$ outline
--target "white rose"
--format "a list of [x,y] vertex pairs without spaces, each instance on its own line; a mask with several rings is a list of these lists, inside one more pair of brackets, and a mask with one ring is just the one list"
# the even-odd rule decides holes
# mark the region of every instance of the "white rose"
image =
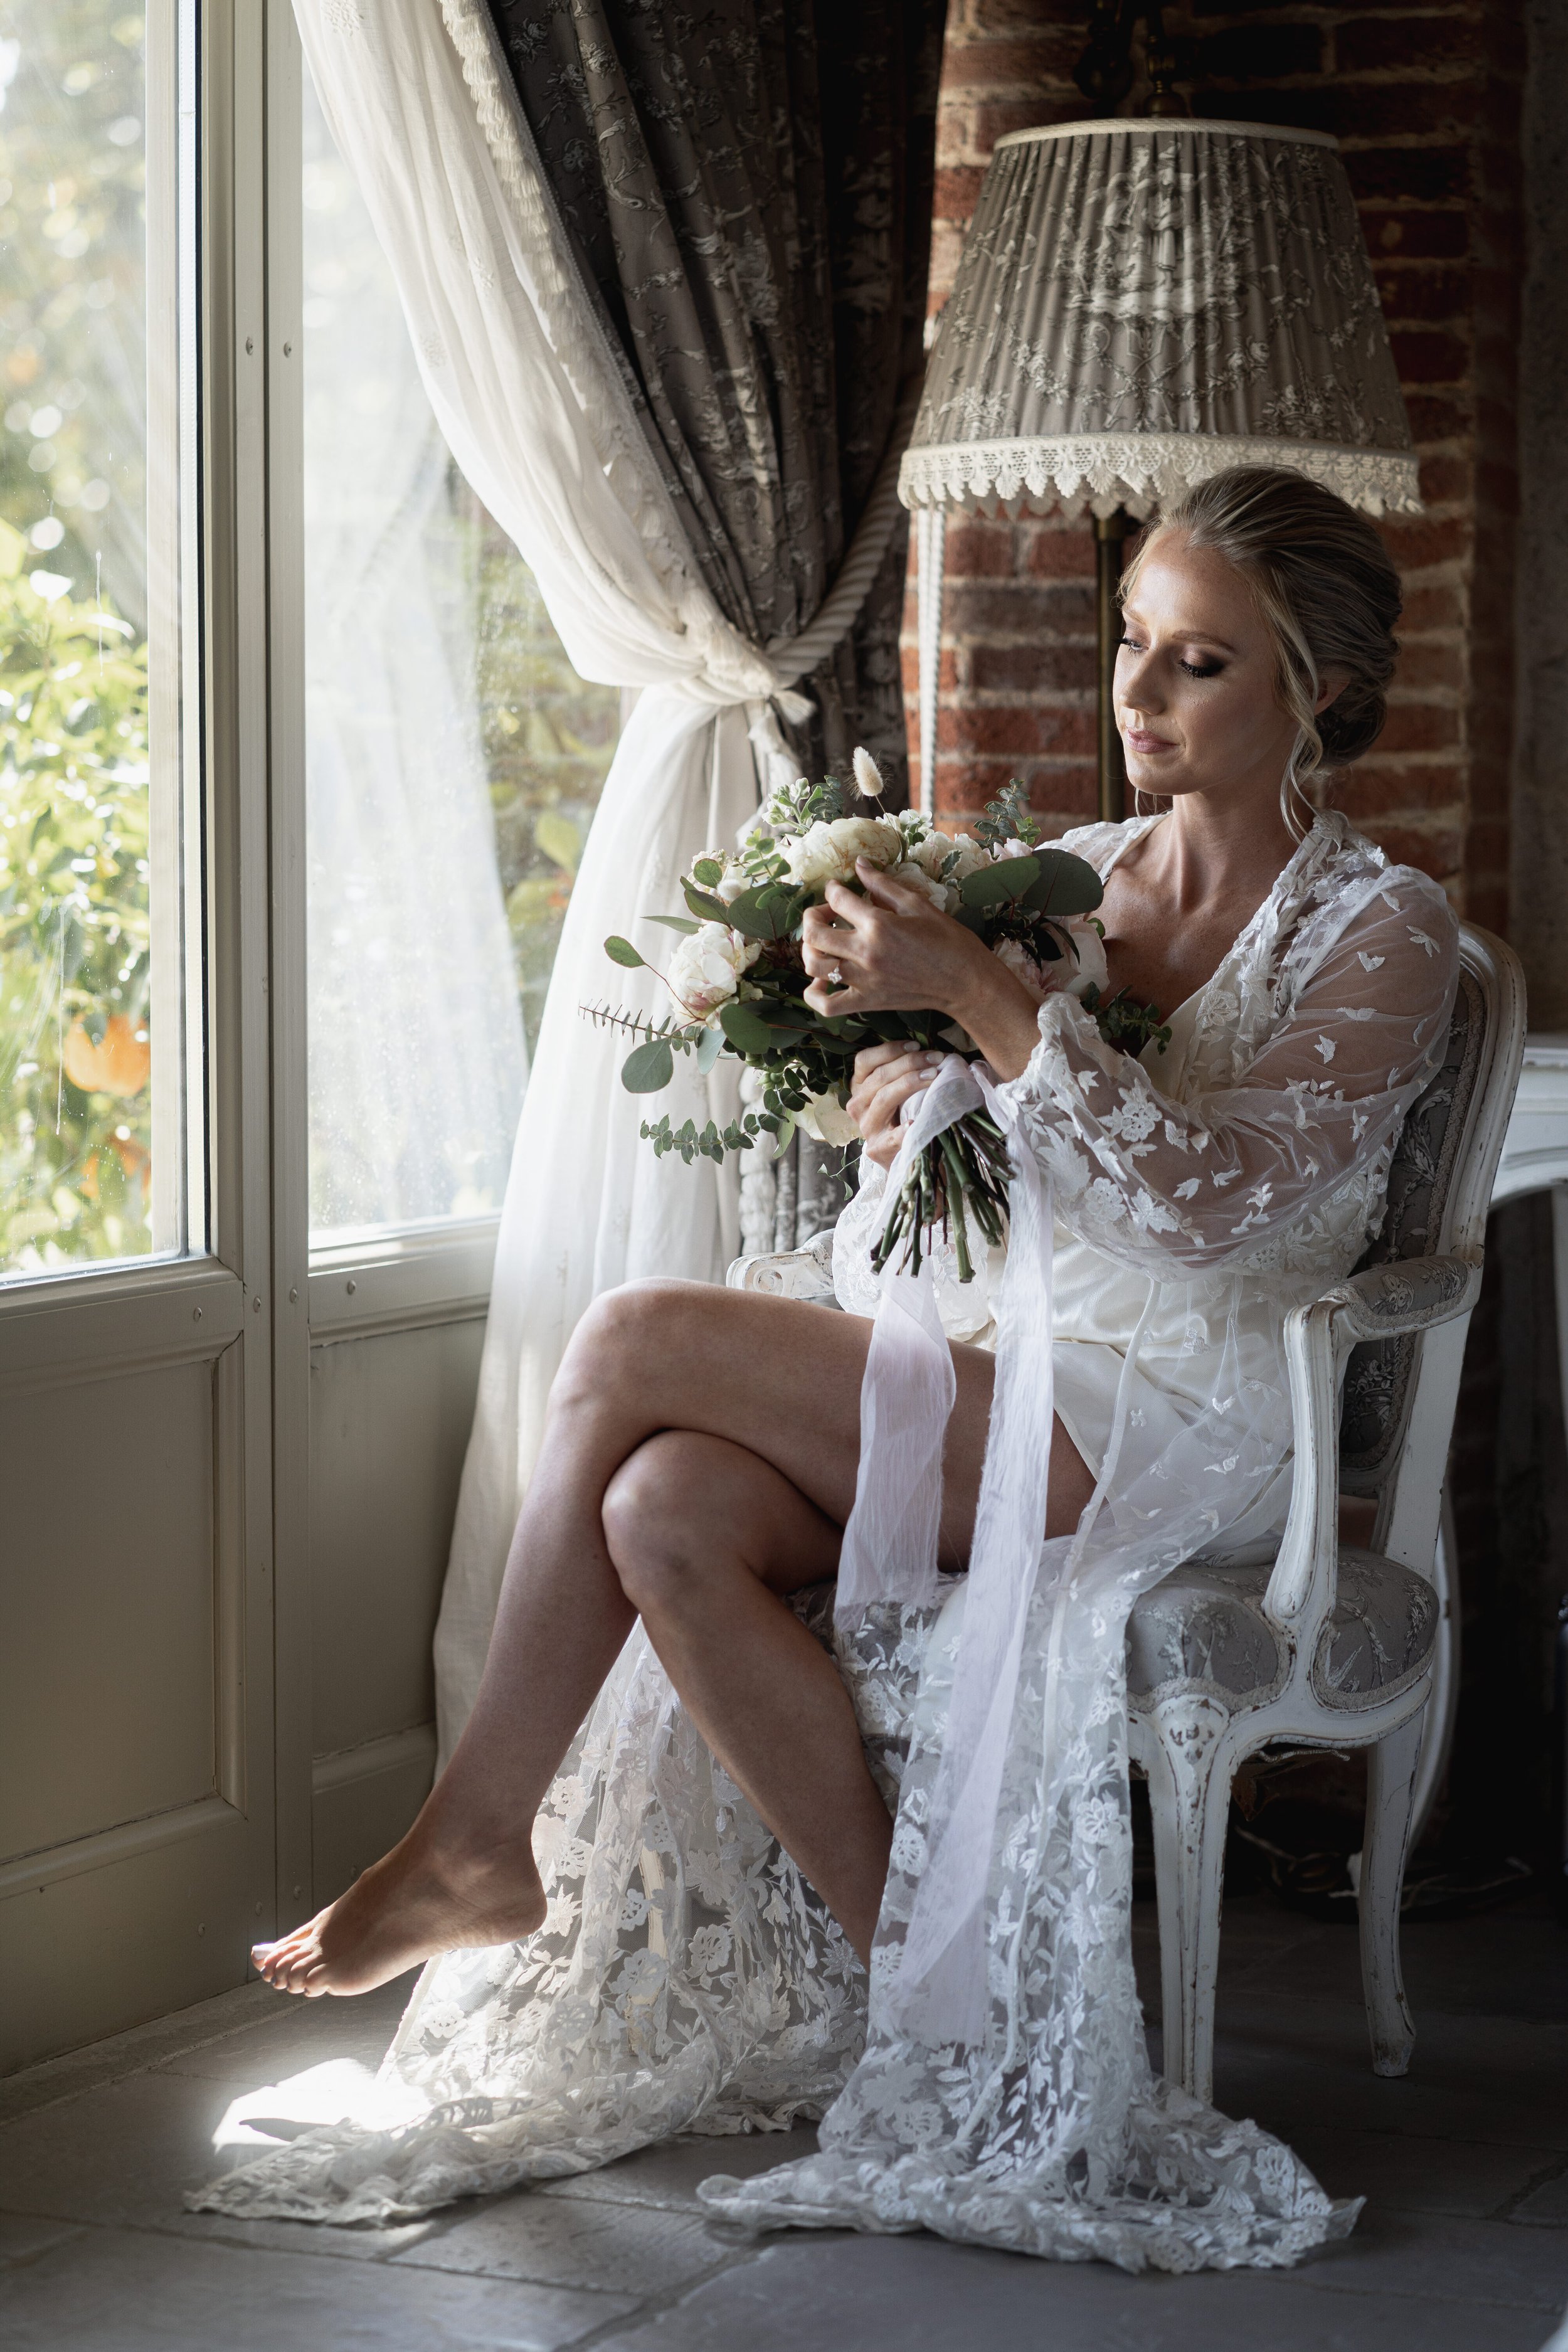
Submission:
[[902,835],[893,821],[881,819],[842,819],[828,823],[818,819],[805,834],[783,845],[792,881],[815,888],[828,881],[852,879],[859,857],[884,871],[904,861],[905,846]]
[[696,932],[679,938],[666,976],[672,994],[689,1016],[713,1027],[721,1006],[737,997],[742,975],[761,954],[761,942],[746,940],[718,922],[704,922]]
[[945,884],[925,870],[921,864],[910,861],[890,869],[889,879],[919,891],[939,910],[949,911],[950,903],[957,903],[957,893],[950,891]]

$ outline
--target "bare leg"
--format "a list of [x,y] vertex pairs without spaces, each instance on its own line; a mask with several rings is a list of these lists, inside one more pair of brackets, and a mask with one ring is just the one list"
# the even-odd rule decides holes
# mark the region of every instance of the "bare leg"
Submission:
[[[873,1824],[866,1791],[880,1811],[836,1670],[775,1595],[831,1573],[853,1496],[858,1453],[858,1394],[870,1325],[810,1307],[694,1285],[650,1283],[605,1295],[583,1319],[555,1382],[542,1453],[513,1542],[479,1697],[451,1762],[406,1838],[314,1921],[258,1955],[263,1974],[280,1989],[310,1993],[364,1991],[441,1949],[515,1940],[539,1926],[545,1906],[529,1839],[535,1811],[636,1616],[628,1583],[648,1607],[649,1629],[700,1727],[763,1812],[807,1870],[834,1883],[833,1905],[858,1942],[868,1942],[886,1858],[886,1827]],[[981,1350],[954,1348],[959,1395],[947,1435],[942,1549],[951,1565],[966,1559],[989,1411],[992,1360]],[[653,1494],[668,1485],[668,1456],[629,1472],[605,1522],[611,1481],[649,1439],[671,1432],[724,1443],[731,1451],[723,1505],[700,1508],[684,1536]],[[1089,1475],[1058,1428],[1053,1452],[1051,1531],[1070,1526],[1089,1490]],[[640,1542],[635,1525],[641,1491],[658,1539]],[[755,1709],[765,1694],[777,1693],[773,1733]],[[825,1747],[804,1756],[803,1719]]]

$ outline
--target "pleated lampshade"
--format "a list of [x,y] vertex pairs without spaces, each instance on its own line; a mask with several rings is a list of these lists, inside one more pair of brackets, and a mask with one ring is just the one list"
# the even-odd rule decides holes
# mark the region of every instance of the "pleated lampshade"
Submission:
[[1095,121],[1018,132],[998,141],[928,363],[923,398],[900,471],[900,497],[917,509],[1087,504],[1102,516],[1120,505],[1142,516],[1195,481],[1234,464],[1288,464],[1373,513],[1418,510],[1417,466],[1358,215],[1334,141],[1315,132],[1205,121]]

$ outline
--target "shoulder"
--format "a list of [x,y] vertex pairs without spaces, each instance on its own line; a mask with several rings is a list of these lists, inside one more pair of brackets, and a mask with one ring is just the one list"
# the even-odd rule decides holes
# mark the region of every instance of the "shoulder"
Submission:
[[1084,859],[1103,876],[1125,848],[1151,825],[1151,818],[1140,815],[1119,822],[1097,822],[1072,828],[1047,845],[1059,848]]

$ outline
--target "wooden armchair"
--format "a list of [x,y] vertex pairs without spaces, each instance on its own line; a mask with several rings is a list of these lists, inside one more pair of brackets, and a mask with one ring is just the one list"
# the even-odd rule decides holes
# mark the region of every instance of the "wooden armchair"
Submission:
[[[1367,1818],[1359,1885],[1363,1970],[1374,2072],[1403,2074],[1415,2040],[1398,1962],[1399,1903],[1426,1720],[1435,1681],[1451,1688],[1453,1630],[1436,1566],[1442,1492],[1466,1331],[1479,1288],[1485,1219],[1522,1057],[1525,1001],[1518,960],[1499,940],[1463,926],[1460,984],[1444,1064],[1407,1118],[1394,1157],[1384,1229],[1355,1273],[1287,1320],[1297,1469],[1289,1516],[1274,1558],[1247,1566],[1194,1559],[1141,1598],[1129,1622],[1128,1665],[1131,1759],[1148,1774],[1154,1828],[1167,2075],[1201,2097],[1210,2097],[1224,1852],[1232,1780],[1240,1763],[1264,1750],[1370,1748]],[[790,1253],[736,1260],[731,1286],[832,1304],[830,1234]],[[1342,1491],[1374,1503],[1371,1549],[1342,1546],[1337,1534]]]

